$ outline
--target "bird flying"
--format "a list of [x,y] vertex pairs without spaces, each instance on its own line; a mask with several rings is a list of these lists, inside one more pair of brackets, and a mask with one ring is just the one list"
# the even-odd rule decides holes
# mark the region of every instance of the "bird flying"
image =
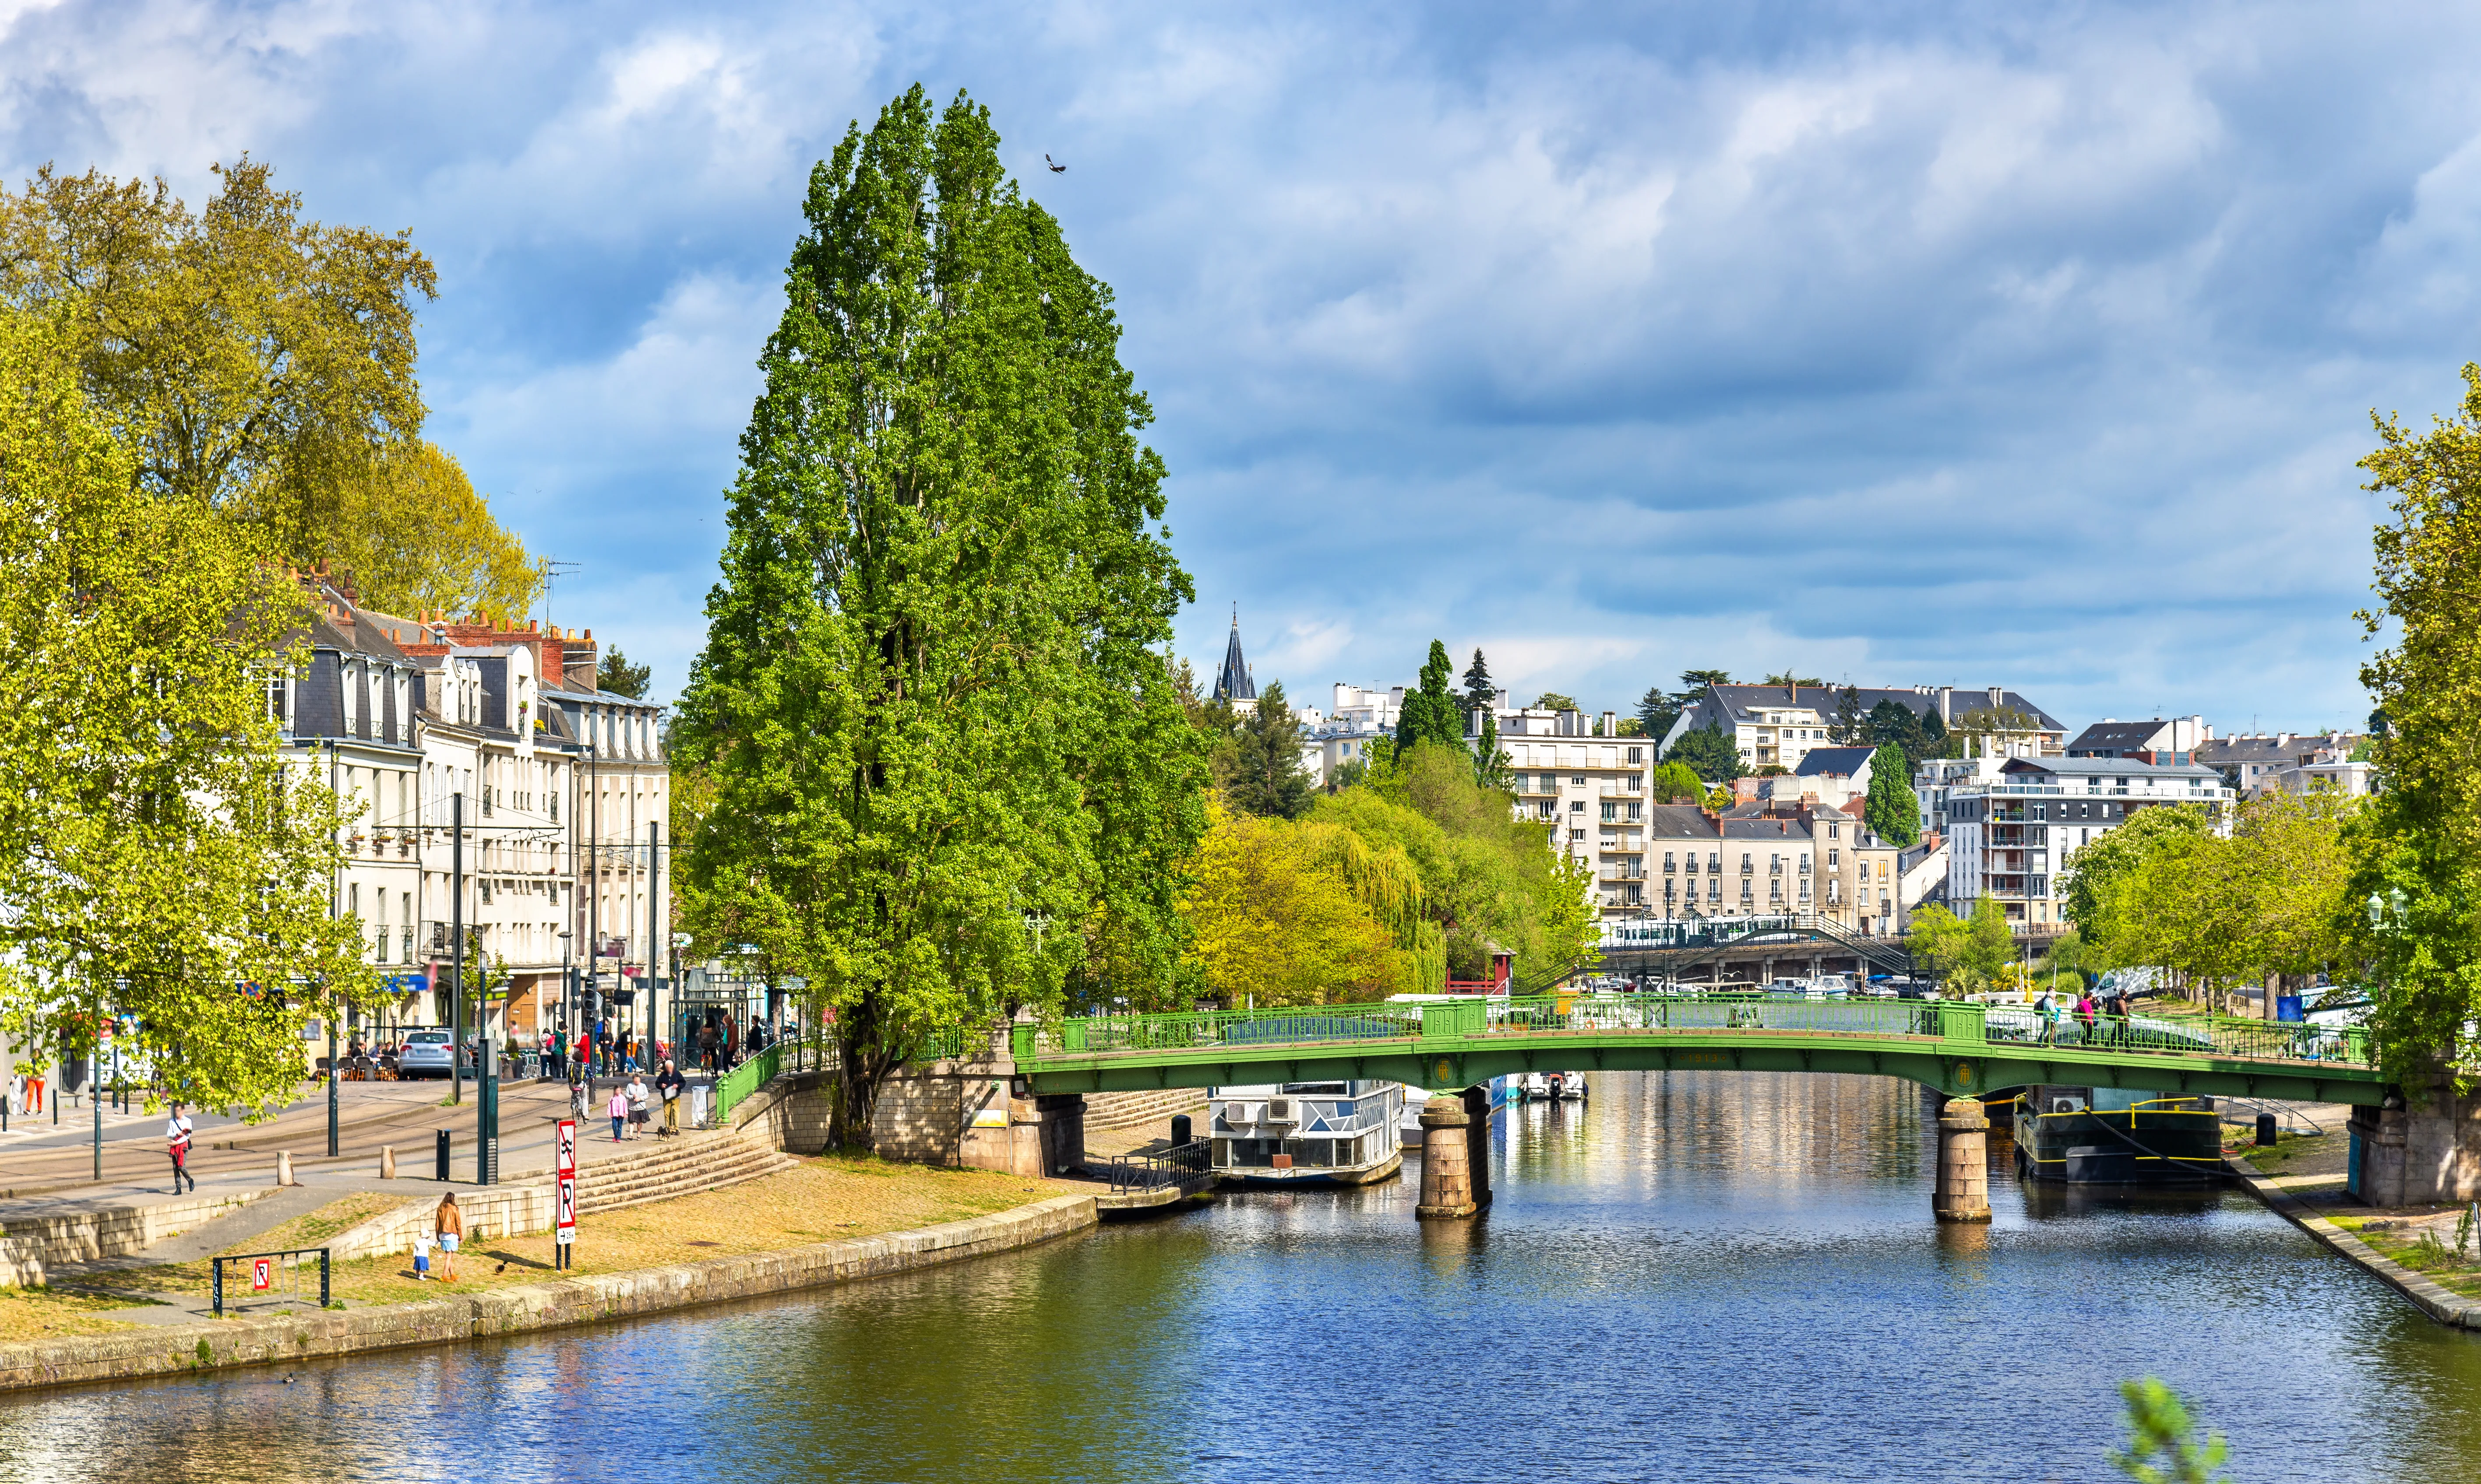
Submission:
[[1045,158],[1046,164],[1051,171],[1057,173],[1065,171],[1068,167],[1053,162],[1051,157],[1046,153]]

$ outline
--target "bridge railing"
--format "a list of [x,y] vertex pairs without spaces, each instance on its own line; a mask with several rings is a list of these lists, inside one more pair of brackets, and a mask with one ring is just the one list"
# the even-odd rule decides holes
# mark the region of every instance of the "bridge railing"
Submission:
[[1019,1059],[1212,1050],[1261,1051],[1279,1047],[1621,1032],[1769,1031],[1937,1040],[1944,1051],[2002,1050],[2048,1045],[2090,1051],[2264,1060],[2313,1060],[2365,1066],[2370,1061],[2364,1032],[2352,1028],[2259,1022],[2221,1017],[2101,1019],[2090,1029],[2073,1017],[2047,1023],[2028,1007],[1961,1002],[1873,999],[1816,1000],[1763,995],[1579,993],[1524,997],[1462,997],[1446,1002],[1384,1003],[1075,1019],[1013,1028],[1014,1053]]

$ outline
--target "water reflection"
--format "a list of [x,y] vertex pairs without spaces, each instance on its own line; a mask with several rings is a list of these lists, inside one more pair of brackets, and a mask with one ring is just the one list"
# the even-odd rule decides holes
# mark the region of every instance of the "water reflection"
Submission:
[[2481,1344],[2437,1326],[2240,1195],[2222,1191],[2109,1196],[2024,1187],[1995,1162],[1989,1227],[1940,1226],[1928,1211],[1934,1120],[1912,1085],[1874,1079],[1704,1073],[1595,1075],[1591,1102],[1511,1109],[1498,1119],[1494,1209],[1472,1222],[1416,1222],[1417,1178],[1351,1190],[1247,1192],[1188,1216],[1100,1231],[1036,1251],[819,1294],[523,1340],[310,1366],[288,1387],[277,1372],[248,1372],[0,1403],[0,1453],[20,1476],[274,1481],[324,1479],[928,1480],[957,1476],[1077,1480],[2102,1478],[2121,1376],[2161,1373],[2234,1437],[2236,1478],[2466,1480],[2481,1451]]

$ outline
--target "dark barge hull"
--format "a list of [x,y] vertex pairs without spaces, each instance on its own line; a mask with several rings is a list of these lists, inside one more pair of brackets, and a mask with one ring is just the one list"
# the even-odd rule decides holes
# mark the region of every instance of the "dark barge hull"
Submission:
[[2142,1108],[2117,1111],[2083,1111],[2018,1116],[2014,1131],[2019,1172],[2037,1180],[2076,1185],[2191,1185],[2220,1179],[2223,1172],[2220,1119],[2215,1112],[2181,1108]]

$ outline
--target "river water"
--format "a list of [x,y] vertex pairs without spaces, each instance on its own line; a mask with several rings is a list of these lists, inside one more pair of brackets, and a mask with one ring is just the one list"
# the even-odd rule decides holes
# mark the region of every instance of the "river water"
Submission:
[[0,1403],[0,1465],[9,1477],[173,1480],[2099,1480],[2119,1432],[2118,1379],[2160,1374],[2233,1440],[2234,1480],[2468,1481],[2481,1476],[2481,1341],[2443,1329],[2239,1193],[2117,1199],[2047,1197],[1995,1177],[1990,1228],[1940,1230],[1929,1218],[1929,1117],[1910,1083],[1865,1078],[1678,1072],[1596,1075],[1592,1104],[1505,1112],[1493,1211],[1474,1223],[1415,1223],[1413,1178],[1347,1192],[1228,1194],[1208,1211],[1098,1232],[1045,1248],[817,1294],[490,1343],[312,1365],[295,1375],[247,1371]]

